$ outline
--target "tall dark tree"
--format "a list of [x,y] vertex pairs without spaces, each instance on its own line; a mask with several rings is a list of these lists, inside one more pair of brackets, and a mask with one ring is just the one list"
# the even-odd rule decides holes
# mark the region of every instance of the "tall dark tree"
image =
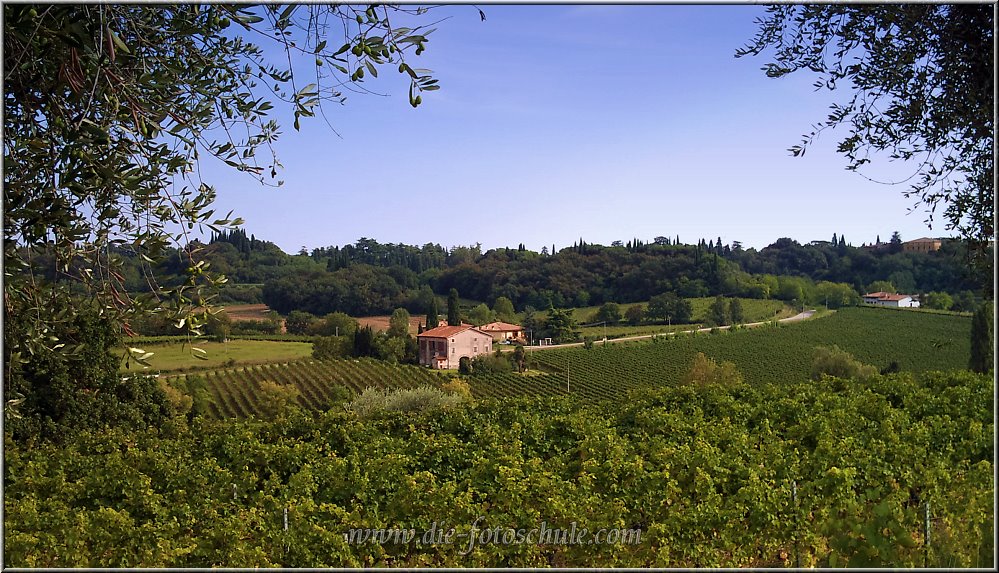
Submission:
[[438,305],[436,295],[430,299],[429,306],[427,309],[426,320],[426,328],[429,330],[437,327],[439,323],[439,316]]
[[448,326],[460,326],[461,322],[460,316],[459,299],[459,295],[456,289],[452,288],[449,293],[448,300]]
[[969,369],[978,373],[989,373],[994,367],[994,306],[992,301],[985,301],[975,312],[972,319],[971,340],[971,355],[969,363]]
[[742,304],[740,298],[732,298],[729,303],[729,317],[732,324],[740,324],[745,320]]
[[903,244],[899,231],[894,231],[889,241],[889,252],[893,254],[900,253],[903,249]]

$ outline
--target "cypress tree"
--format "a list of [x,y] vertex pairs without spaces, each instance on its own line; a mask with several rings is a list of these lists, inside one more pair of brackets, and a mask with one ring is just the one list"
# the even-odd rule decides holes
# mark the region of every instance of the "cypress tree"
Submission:
[[426,318],[426,328],[429,329],[436,328],[439,323],[439,310],[436,296],[433,296],[428,307]]
[[993,305],[992,301],[986,301],[976,311],[973,315],[971,333],[971,354],[969,364],[969,369],[977,373],[986,374],[993,368],[993,340],[994,328]]
[[448,300],[448,326],[460,326],[459,297],[457,289],[452,288],[449,293]]

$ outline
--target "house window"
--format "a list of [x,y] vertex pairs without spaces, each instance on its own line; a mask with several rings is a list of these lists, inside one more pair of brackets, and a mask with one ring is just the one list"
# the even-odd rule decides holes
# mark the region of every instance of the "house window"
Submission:
[[477,353],[478,351],[477,346],[473,347],[473,353]]
[[453,354],[455,353],[455,349],[453,346],[451,349],[451,353]]

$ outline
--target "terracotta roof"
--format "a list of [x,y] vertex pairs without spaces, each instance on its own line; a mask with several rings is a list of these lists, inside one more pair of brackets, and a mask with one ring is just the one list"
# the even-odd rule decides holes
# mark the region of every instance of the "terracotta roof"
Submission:
[[936,239],[925,237],[917,239],[908,241],[907,240],[906,244],[916,243],[933,242],[941,242],[940,239]]
[[420,337],[447,338],[464,331],[471,329],[475,330],[483,334],[488,334],[474,327],[474,325],[463,323],[459,326],[442,326],[424,331],[417,336]]
[[864,295],[864,299],[870,298],[874,298],[878,300],[891,301],[899,301],[908,298],[912,298],[911,295],[897,294],[893,294],[882,292],[877,292],[875,293],[871,293]]
[[493,322],[479,327],[480,330],[485,331],[519,331],[523,330],[523,327],[518,325],[502,322]]

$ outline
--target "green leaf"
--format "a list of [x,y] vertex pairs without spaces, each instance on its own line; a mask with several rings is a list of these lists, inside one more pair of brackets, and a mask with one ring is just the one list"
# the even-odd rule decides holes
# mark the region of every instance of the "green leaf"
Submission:
[[127,54],[131,54],[126,45],[121,39],[115,31],[110,31],[111,37],[114,44],[117,50],[123,52]]

